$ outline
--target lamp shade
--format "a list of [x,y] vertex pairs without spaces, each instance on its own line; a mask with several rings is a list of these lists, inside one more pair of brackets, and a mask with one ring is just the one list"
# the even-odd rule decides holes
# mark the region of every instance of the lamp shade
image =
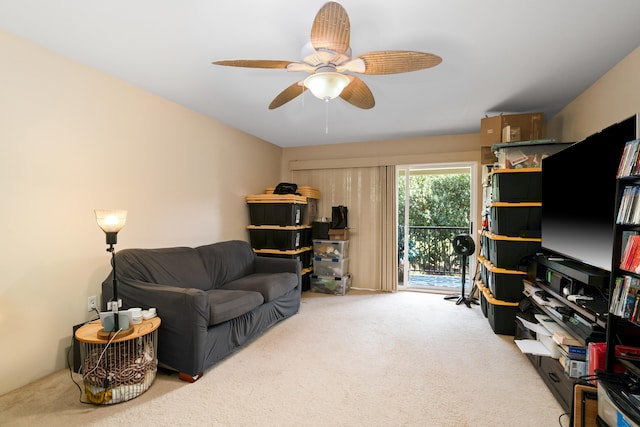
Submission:
[[313,95],[322,100],[329,100],[339,96],[343,89],[348,85],[350,81],[348,77],[338,72],[320,72],[311,75],[304,80],[304,84],[313,94]]
[[121,210],[96,209],[93,211],[95,212],[96,220],[100,228],[106,233],[116,233],[120,231],[126,223],[127,210]]

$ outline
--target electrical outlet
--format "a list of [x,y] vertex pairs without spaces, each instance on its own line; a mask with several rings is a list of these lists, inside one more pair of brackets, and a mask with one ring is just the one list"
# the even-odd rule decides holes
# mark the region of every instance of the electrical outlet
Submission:
[[97,308],[97,298],[94,294],[94,296],[89,296],[87,302],[88,313],[89,312],[90,312]]

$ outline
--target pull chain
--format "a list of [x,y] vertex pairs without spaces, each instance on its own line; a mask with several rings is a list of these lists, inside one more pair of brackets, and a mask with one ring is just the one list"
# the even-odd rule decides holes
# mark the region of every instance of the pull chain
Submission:
[[328,97],[324,99],[325,103],[325,135],[328,135],[329,127],[329,103],[330,99]]

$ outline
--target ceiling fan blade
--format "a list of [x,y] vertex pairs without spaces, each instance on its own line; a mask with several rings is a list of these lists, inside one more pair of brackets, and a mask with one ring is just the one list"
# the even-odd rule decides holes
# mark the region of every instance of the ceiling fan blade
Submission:
[[295,62],[288,65],[287,68],[288,71],[294,71],[292,72],[302,71],[310,73],[312,73],[316,70],[314,66],[307,63],[302,62],[298,63],[299,62]]
[[372,93],[367,85],[359,77],[351,75],[347,75],[351,81],[343,90],[340,95],[341,98],[359,108],[366,109],[372,109],[375,105],[375,101]]
[[311,33],[311,43],[316,50],[330,50],[341,54],[345,54],[349,48],[350,40],[350,23],[348,15],[346,11],[339,3],[333,2],[327,2],[317,13],[312,26]]
[[433,54],[414,51],[406,51],[394,50],[392,51],[384,51],[372,52],[358,56],[356,59],[360,59],[364,62],[365,66],[364,74],[391,74],[415,71],[436,66],[442,62],[442,58]]
[[256,68],[279,69],[286,69],[288,65],[293,63],[291,61],[271,60],[220,60],[211,62],[216,65],[231,66],[237,67]]
[[303,93],[305,89],[302,79],[286,88],[279,94],[275,97],[269,106],[269,109],[274,109],[279,107],[290,101]]

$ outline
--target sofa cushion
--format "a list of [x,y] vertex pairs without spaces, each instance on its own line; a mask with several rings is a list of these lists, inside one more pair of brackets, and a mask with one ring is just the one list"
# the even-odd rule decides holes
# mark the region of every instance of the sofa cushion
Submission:
[[298,283],[297,275],[293,273],[270,273],[268,274],[251,274],[226,284],[220,289],[231,290],[238,290],[259,292],[263,296],[265,303],[278,298],[296,287]]
[[232,290],[212,289],[207,292],[210,306],[209,327],[240,316],[248,312],[261,305],[264,301],[262,295],[258,292],[239,290]]
[[199,255],[195,249],[186,247],[176,247],[172,248],[148,249],[124,249],[116,253],[117,269],[118,276],[122,279],[126,278],[159,284],[175,286],[183,288],[196,288],[202,290],[212,289],[211,280]]
[[255,268],[254,263],[256,256],[248,242],[237,240],[232,241],[226,241],[198,247],[196,248],[209,275],[213,288],[219,288],[229,282],[240,278],[249,274],[253,273]]

